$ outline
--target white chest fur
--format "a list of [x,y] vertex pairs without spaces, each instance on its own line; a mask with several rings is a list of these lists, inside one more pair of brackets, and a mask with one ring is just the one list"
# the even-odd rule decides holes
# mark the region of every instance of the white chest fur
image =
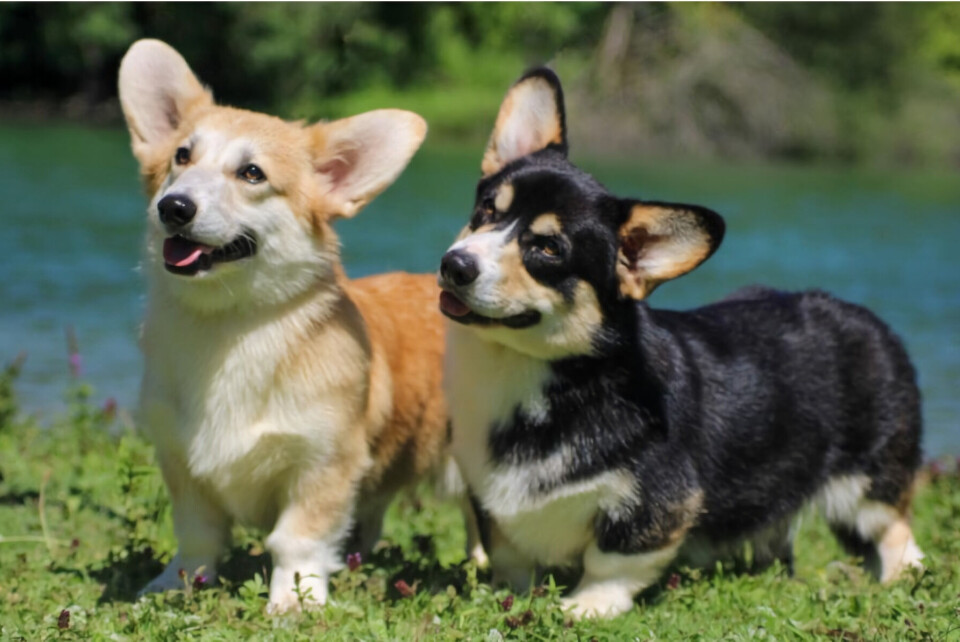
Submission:
[[452,450],[473,493],[517,549],[543,565],[572,563],[588,544],[594,519],[601,508],[611,507],[634,491],[632,476],[614,469],[576,482],[560,483],[571,459],[571,453],[565,447],[537,461],[512,464],[491,462],[488,443],[491,431],[509,421],[517,410],[531,418],[547,416],[550,410],[545,391],[551,376],[549,365],[545,362],[478,338],[468,329],[453,325],[448,328],[445,387],[453,425]]
[[[284,477],[304,465],[319,465],[331,455],[336,435],[330,432],[338,426],[349,425],[350,417],[343,417],[351,403],[324,393],[323,372],[314,377],[281,377],[284,364],[306,341],[317,311],[308,305],[277,314],[276,310],[210,319],[185,314],[177,308],[152,299],[142,337],[146,368],[141,392],[141,425],[162,458],[171,458],[214,496],[228,513],[241,522],[267,526],[276,510],[276,490],[283,485]],[[350,354],[338,356],[349,362]]]

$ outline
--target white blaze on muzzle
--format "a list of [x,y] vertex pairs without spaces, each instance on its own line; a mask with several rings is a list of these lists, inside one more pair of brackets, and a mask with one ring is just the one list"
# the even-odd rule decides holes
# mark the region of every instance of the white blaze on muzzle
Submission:
[[504,278],[501,262],[505,248],[509,244],[516,222],[503,229],[496,229],[473,234],[453,245],[449,251],[457,251],[467,253],[476,259],[479,273],[475,280],[458,291],[474,311],[480,314],[496,317],[504,316],[507,311],[500,309],[508,303],[501,298],[501,284]]

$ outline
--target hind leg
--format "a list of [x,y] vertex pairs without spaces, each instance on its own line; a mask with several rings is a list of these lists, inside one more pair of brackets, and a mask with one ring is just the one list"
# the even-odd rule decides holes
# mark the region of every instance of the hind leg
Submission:
[[352,531],[346,545],[345,553],[359,553],[365,557],[369,555],[379,540],[382,532],[382,527],[385,514],[391,503],[393,498],[389,493],[381,496],[365,498],[358,508]]
[[924,556],[913,537],[907,517],[906,501],[896,505],[869,497],[870,479],[864,475],[842,477],[830,481],[821,492],[819,502],[827,520],[840,541],[849,552],[863,557],[868,568],[884,583],[895,581],[908,566],[922,568],[921,560]]
[[792,576],[794,572],[793,541],[796,529],[793,519],[783,519],[752,537],[753,557],[750,573],[760,573],[772,566],[775,561],[779,561],[787,570],[788,574]]
[[916,543],[909,525],[904,516],[899,516],[887,525],[876,544],[881,566],[880,578],[882,582],[890,582],[896,580],[903,571],[909,567],[922,568],[922,560],[924,555]]
[[490,563],[484,544],[481,523],[481,517],[474,502],[468,496],[464,496],[459,499],[459,505],[463,514],[466,533],[466,550],[467,558],[473,560],[479,567],[484,568]]

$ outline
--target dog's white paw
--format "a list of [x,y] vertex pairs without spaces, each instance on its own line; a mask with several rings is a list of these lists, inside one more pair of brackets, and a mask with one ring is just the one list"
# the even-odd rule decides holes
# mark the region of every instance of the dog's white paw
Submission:
[[561,600],[561,607],[575,619],[602,617],[613,617],[627,612],[633,608],[633,595],[628,591],[614,587],[595,586],[588,589],[580,590]]
[[472,548],[469,552],[469,558],[474,561],[479,568],[487,568],[490,563],[490,561],[482,544],[478,542]]
[[272,583],[266,612],[271,615],[276,615],[293,612],[299,612],[304,609],[310,610],[321,607],[326,603],[328,591],[327,580],[312,576],[300,578],[299,585],[294,582],[284,583]]

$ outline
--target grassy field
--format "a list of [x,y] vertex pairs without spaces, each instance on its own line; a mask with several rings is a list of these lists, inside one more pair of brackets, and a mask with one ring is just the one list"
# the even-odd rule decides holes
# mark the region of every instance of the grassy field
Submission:
[[69,412],[45,426],[17,411],[9,370],[0,380],[0,639],[225,640],[243,639],[486,640],[738,640],[743,639],[960,640],[960,481],[954,461],[928,466],[916,500],[915,531],[927,557],[927,570],[882,588],[842,554],[818,517],[805,516],[798,540],[795,577],[776,567],[758,575],[737,575],[719,567],[708,572],[677,568],[659,587],[646,593],[631,613],[610,621],[570,623],[558,608],[562,580],[551,581],[525,596],[490,589],[485,572],[463,561],[464,536],[457,510],[426,492],[397,500],[391,509],[383,541],[373,558],[333,578],[332,604],[319,611],[273,618],[264,614],[269,563],[259,534],[238,529],[219,587],[185,586],[183,590],[136,600],[135,592],[174,552],[169,505],[148,445],[131,431],[115,407],[92,407],[88,390],[79,384],[68,392]]

